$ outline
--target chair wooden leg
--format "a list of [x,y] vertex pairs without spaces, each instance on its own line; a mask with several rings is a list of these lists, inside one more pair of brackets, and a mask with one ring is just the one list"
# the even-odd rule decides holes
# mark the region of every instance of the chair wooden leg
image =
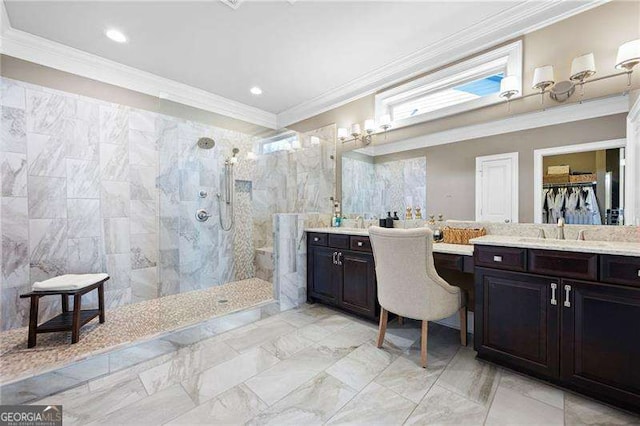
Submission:
[[398,324],[401,326],[403,326],[404,322],[404,318],[402,316],[398,316]]
[[422,321],[421,342],[421,364],[423,368],[427,368],[427,351],[428,329],[428,321],[424,320]]
[[105,320],[105,308],[104,291],[103,284],[98,285],[98,290],[99,312],[99,322],[104,324]]
[[72,344],[77,343],[79,340],[80,329],[81,311],[81,294],[74,294],[74,300],[72,324]]
[[33,296],[32,294],[30,302],[30,315],[28,337],[28,348],[36,347],[37,333],[38,312],[39,308],[39,296]]
[[464,306],[459,310],[460,328],[460,333],[461,345],[463,346],[467,346],[467,310],[466,306]]
[[379,331],[377,343],[377,347],[380,348],[382,347],[386,331],[387,325],[388,315],[388,311],[383,308],[381,308],[379,327]]
[[67,312],[69,311],[68,296],[67,294],[62,294],[61,296],[62,308],[62,312]]

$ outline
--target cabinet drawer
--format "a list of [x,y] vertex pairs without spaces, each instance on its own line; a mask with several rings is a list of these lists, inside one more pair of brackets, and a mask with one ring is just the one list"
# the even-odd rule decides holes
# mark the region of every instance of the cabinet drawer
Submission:
[[459,255],[438,253],[433,253],[434,262],[436,269],[444,269],[463,272],[464,260],[463,256]]
[[486,246],[476,245],[474,249],[475,266],[483,266],[498,269],[517,271],[526,271],[526,264],[527,250],[521,248]]
[[529,264],[529,272],[540,274],[544,274],[562,277],[597,281],[598,277],[597,271],[598,261],[598,255],[590,253],[582,253],[531,249],[528,254]]
[[623,256],[601,255],[601,280],[602,282],[626,285],[640,287],[640,258]]
[[327,234],[323,233],[308,233],[309,242],[311,245],[322,246],[326,246],[328,241],[327,240]]
[[341,249],[349,249],[349,235],[339,234],[328,234],[328,243],[329,247]]
[[372,252],[371,244],[369,237],[361,236],[350,236],[350,247],[352,250],[359,251]]

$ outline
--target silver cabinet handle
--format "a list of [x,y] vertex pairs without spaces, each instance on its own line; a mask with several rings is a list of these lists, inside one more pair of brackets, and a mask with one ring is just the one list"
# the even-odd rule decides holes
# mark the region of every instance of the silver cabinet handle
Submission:
[[637,274],[637,275],[640,279],[640,269],[638,269]]
[[314,242],[318,242],[320,240],[319,237],[314,237],[313,240]]
[[557,287],[557,283],[551,283],[551,292],[552,290],[551,299],[551,305],[557,305],[556,293]]
[[564,286],[565,292],[565,297],[564,306],[567,307],[571,307],[570,296],[571,289],[572,289],[570,285],[566,285]]
[[494,256],[493,258],[494,262],[502,262],[503,260],[502,256]]
[[342,253],[340,253],[342,252],[338,253],[337,261],[338,265],[342,265],[341,256],[342,258]]
[[336,255],[337,257],[337,252],[334,252],[332,256],[334,266],[335,265],[337,264]]
[[[357,245],[358,247],[362,247],[363,246],[363,242],[359,241],[358,240]],[[640,275],[640,270],[639,272],[639,277]]]

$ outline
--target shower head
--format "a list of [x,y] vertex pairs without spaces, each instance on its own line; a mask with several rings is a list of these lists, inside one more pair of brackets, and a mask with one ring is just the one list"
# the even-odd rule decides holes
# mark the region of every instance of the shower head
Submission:
[[239,149],[234,147],[232,150],[233,156],[235,157],[240,151]]
[[215,145],[215,141],[211,138],[205,137],[201,137],[197,142],[198,147],[204,149],[210,149],[214,147]]

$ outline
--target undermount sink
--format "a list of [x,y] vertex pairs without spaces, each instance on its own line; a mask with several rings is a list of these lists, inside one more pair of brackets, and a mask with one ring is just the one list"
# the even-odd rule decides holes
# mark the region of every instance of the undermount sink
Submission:
[[583,244],[587,244],[593,247],[606,247],[608,242],[598,241],[588,241],[568,239],[562,240],[551,238],[543,239],[545,238],[527,237],[518,239],[518,241],[524,243],[533,243],[555,245],[559,243],[566,244],[577,244],[575,245]]

